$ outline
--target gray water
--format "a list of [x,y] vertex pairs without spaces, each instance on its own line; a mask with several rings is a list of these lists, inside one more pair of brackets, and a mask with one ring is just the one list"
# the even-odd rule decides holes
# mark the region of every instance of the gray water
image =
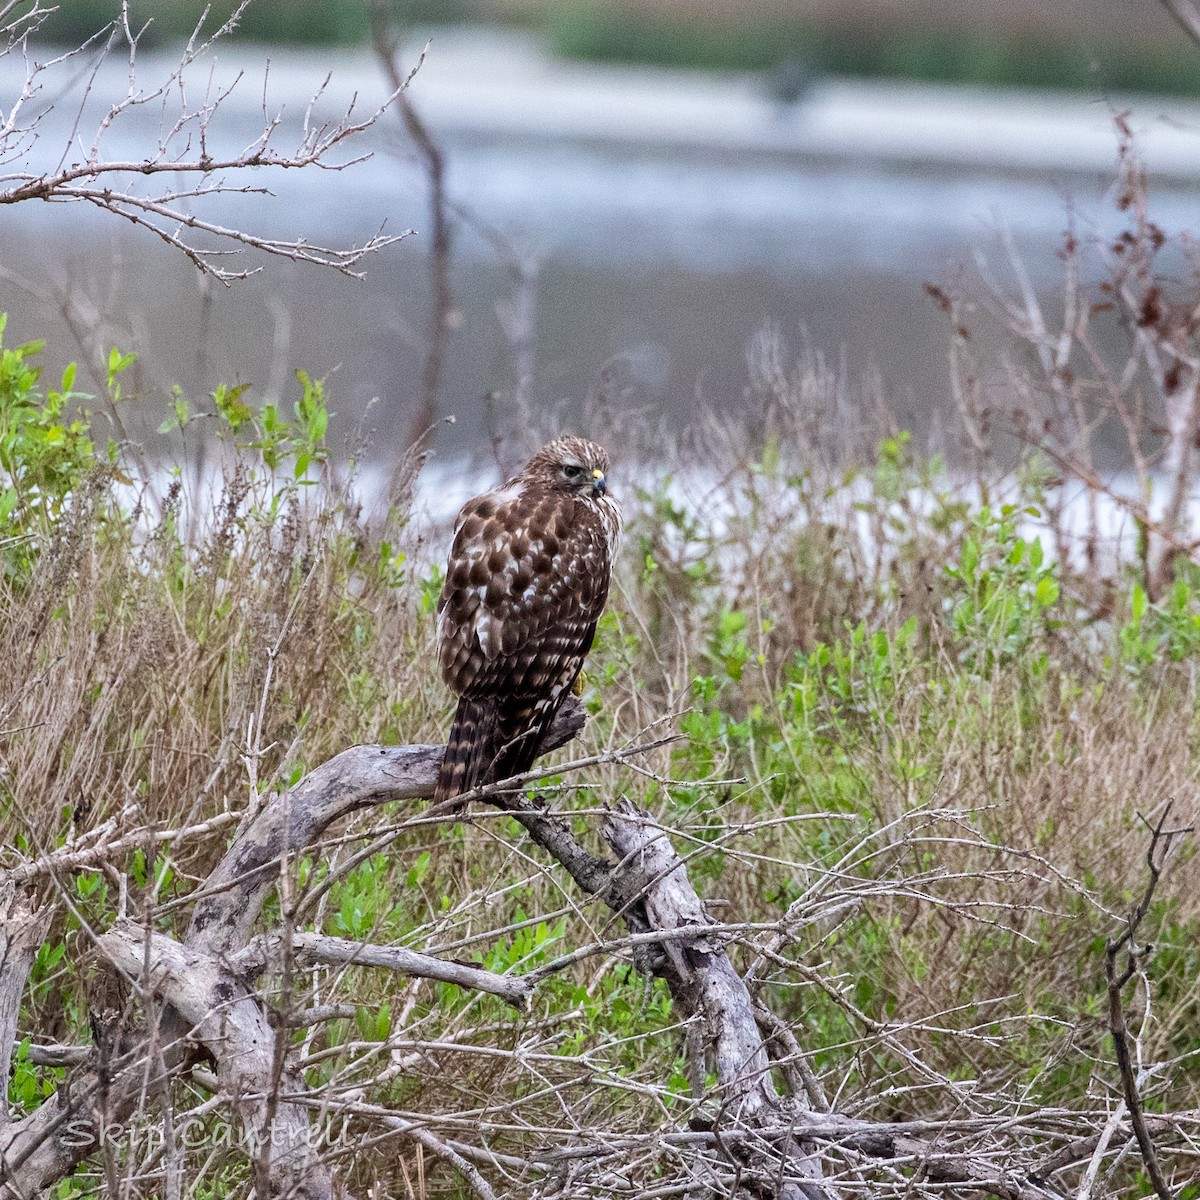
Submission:
[[[475,216],[528,249],[537,259],[535,403],[570,417],[603,371],[618,382],[618,400],[685,422],[699,400],[730,411],[744,402],[747,345],[767,321],[795,346],[810,344],[845,365],[851,382],[876,373],[898,421],[923,432],[942,424],[948,406],[947,323],[922,286],[962,279],[978,292],[971,257],[979,250],[1001,263],[997,228],[1009,228],[1039,289],[1052,303],[1061,266],[1056,256],[1070,212],[1081,233],[1117,229],[1105,175],[1023,178],[985,170],[894,168],[737,151],[449,133],[444,136],[451,191]],[[428,307],[425,197],[423,179],[393,135],[374,137],[375,158],[340,173],[304,171],[275,178],[272,197],[225,197],[210,214],[269,232],[343,243],[387,229],[419,232],[368,261],[365,281],[345,279],[328,270],[264,259],[261,273],[231,286],[201,285],[191,264],[148,234],[75,204],[0,207],[0,265],[47,290],[85,293],[112,322],[103,336],[141,353],[142,428],[153,429],[173,383],[195,398],[221,382],[252,382],[258,395],[289,394],[288,369],[328,376],[336,436],[347,436],[374,397],[369,456],[385,461],[406,443],[416,413]],[[452,256],[457,323],[451,337],[440,410],[458,422],[438,435],[443,450],[465,450],[483,439],[489,394],[502,398],[513,389],[512,359],[495,311],[513,292],[512,278],[482,236],[460,222]],[[10,313],[7,341],[47,336],[49,374],[81,352],[55,307],[32,302],[11,277],[0,279],[0,309]],[[1155,216],[1168,231],[1188,227],[1197,216],[1195,188],[1175,184],[1155,193]],[[138,127],[117,135],[108,153],[136,153]],[[226,133],[231,145],[254,129],[252,112]]]

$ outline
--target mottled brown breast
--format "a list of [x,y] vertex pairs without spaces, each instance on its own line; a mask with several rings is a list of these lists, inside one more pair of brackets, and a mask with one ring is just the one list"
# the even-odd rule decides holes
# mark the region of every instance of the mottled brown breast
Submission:
[[611,571],[611,522],[595,503],[536,483],[508,486],[470,501],[459,514],[439,608],[440,664],[446,682],[459,696],[530,696],[544,691],[589,649],[595,623],[606,602]]

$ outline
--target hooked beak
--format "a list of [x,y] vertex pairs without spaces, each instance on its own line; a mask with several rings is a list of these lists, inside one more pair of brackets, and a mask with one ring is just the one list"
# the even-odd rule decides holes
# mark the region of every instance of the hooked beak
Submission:
[[596,495],[602,496],[606,494],[607,488],[605,475],[598,469],[594,469],[592,473],[593,481],[593,489]]

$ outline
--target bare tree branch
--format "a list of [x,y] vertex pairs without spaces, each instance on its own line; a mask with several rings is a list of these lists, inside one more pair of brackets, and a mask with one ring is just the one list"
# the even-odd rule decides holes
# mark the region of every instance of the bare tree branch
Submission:
[[[1167,804],[1154,826],[1146,858],[1149,877],[1140,901],[1128,915],[1125,928],[1120,937],[1108,940],[1105,959],[1110,1031],[1121,1077],[1124,1099],[1146,1171],[1160,1200],[1173,1200],[1173,1194],[1164,1176],[1146,1120],[1140,1094],[1138,1075],[1131,1053],[1129,1032],[1125,1018],[1122,989],[1141,969],[1152,950],[1151,945],[1138,946],[1136,940],[1138,929],[1148,913],[1173,841],[1180,834],[1191,830],[1167,829],[1172,805]],[[1125,950],[1125,965],[1118,969],[1118,956]]]
[[[444,746],[355,746],[315,769],[286,794],[286,802],[269,804],[235,839],[226,856],[209,877],[194,907],[187,943],[214,953],[223,953],[245,945],[266,896],[275,883],[283,856],[311,845],[335,821],[358,809],[391,801],[428,798],[444,751]],[[572,739],[582,727],[585,719],[577,703],[568,703],[560,710],[544,744],[544,753]],[[477,792],[482,796],[513,784],[507,782]]]
[[[220,959],[244,949],[262,904],[289,855],[307,848],[336,820],[366,805],[401,799],[425,799],[432,794],[444,746],[368,747],[345,751],[283,795],[275,795],[244,826],[204,887],[184,944],[125,921],[97,937],[98,948],[130,981],[167,1004],[154,1039],[126,1029],[123,1022],[97,1028],[115,1047],[20,1122],[0,1130],[0,1195],[25,1198],[62,1178],[96,1148],[101,1127],[125,1121],[136,1109],[148,1078],[180,1071],[190,1041],[199,1040],[217,1060],[219,1083],[240,1114],[251,1146],[261,1149],[273,1195],[318,1200],[334,1195],[332,1176],[315,1150],[305,1105],[280,1097],[273,1083],[276,1038],[265,1008]],[[421,966],[433,976],[495,992],[516,1004],[533,984],[404,952],[293,933],[296,945],[348,965],[353,962],[399,969]],[[573,697],[560,713],[543,746],[547,751],[573,738],[583,726],[584,717]],[[72,847],[62,857],[43,856],[40,870],[94,861],[86,847]],[[289,1098],[305,1091],[289,1066],[278,1081]],[[253,969],[268,941],[251,949],[246,968]],[[514,784],[510,781],[479,791],[484,797]]]
[[[31,61],[27,39],[39,23],[28,14],[7,28],[7,41],[0,45],[0,57],[23,58],[26,80],[7,113],[0,114],[0,169],[0,206],[35,200],[86,203],[140,227],[181,252],[201,270],[225,282],[247,276],[260,268],[226,268],[220,260],[246,249],[356,275],[364,258],[408,236],[411,230],[388,236],[382,232],[346,248],[312,245],[303,238],[272,238],[195,214],[188,203],[230,194],[267,193],[265,185],[240,183],[240,178],[265,171],[313,168],[340,171],[370,156],[361,150],[337,159],[335,153],[360,139],[402,95],[412,76],[396,76],[394,89],[379,106],[360,115],[356,97],[337,120],[323,120],[315,114],[330,79],[319,84],[305,112],[297,145],[285,151],[273,145],[283,117],[263,107],[263,131],[237,154],[213,154],[209,147],[218,113],[242,80],[240,73],[228,87],[213,92],[211,80],[192,104],[189,71],[212,50],[213,45],[236,29],[249,0],[244,0],[210,36],[204,36],[202,17],[174,69],[154,87],[141,86],[136,52],[141,34],[131,31],[126,5],[120,18],[101,32],[70,132],[53,169],[39,170],[31,166],[33,152],[44,137],[45,116],[64,99],[31,111],[52,69],[93,49],[92,42],[48,62]],[[162,123],[157,145],[143,159],[109,158],[104,153],[105,138],[129,113],[152,105],[176,114]],[[125,43],[128,52],[127,91],[107,108],[88,141],[83,137],[82,122],[102,64]],[[177,181],[197,175],[196,184],[164,187],[152,181],[164,176]],[[150,181],[148,192],[138,191],[134,180]],[[210,235],[211,245],[196,240],[195,233]]]
[[[10,882],[6,882],[0,892],[0,1061],[3,1083],[7,1086],[18,1027],[21,1004],[34,956],[44,936],[51,915],[49,909],[36,909],[28,898]],[[0,1126],[8,1121],[7,1105],[0,1105]]]
[[1196,43],[1200,46],[1200,7],[1192,0],[1162,0],[1163,4],[1183,29]]
[[[319,1155],[305,1108],[284,1101],[269,1107],[268,1098],[275,1089],[272,1078],[274,1034],[260,1002],[238,985],[217,960],[160,934],[148,932],[131,922],[119,922],[99,939],[100,949],[120,971],[138,980],[139,986],[170,1004],[192,1027],[190,1035],[204,1045],[217,1061],[219,1081],[244,1125],[250,1150],[262,1147],[266,1159],[269,1195],[307,1200],[330,1200],[345,1193],[337,1188]],[[286,1072],[283,1082],[287,1092],[301,1091],[303,1085],[297,1073]]]
[[[441,147],[432,135],[406,91],[406,78],[400,64],[399,47],[390,19],[388,0],[370,0],[370,11],[373,45],[376,57],[389,81],[397,110],[420,158],[428,184],[430,232],[429,264],[431,295],[429,326],[419,403],[409,440],[415,445],[437,421],[440,391],[453,306],[450,278],[451,228],[445,181],[445,159]],[[423,51],[414,69],[419,69],[424,60]]]
[[[183,944],[143,925],[122,920],[97,938],[99,948],[145,998],[153,998],[182,1022],[179,1032],[167,1021],[142,1031],[119,1019],[98,1023],[96,1048],[44,1046],[31,1051],[31,1060],[84,1067],[31,1115],[0,1132],[0,1187],[24,1197],[54,1182],[95,1149],[100,1130],[126,1119],[147,1097],[156,1100],[187,1063],[187,1045],[197,1040],[217,1064],[212,1104],[233,1106],[253,1144],[263,1148],[264,1194],[323,1197],[339,1186],[315,1146],[312,1117],[361,1118],[443,1160],[481,1200],[498,1195],[483,1168],[555,1178],[561,1164],[570,1162],[582,1196],[597,1189],[634,1145],[619,1138],[559,1147],[527,1160],[447,1135],[473,1128],[477,1118],[427,1118],[366,1103],[362,1086],[306,1088],[301,1074],[315,1059],[279,1053],[280,1031],[352,1016],[355,1006],[328,1004],[275,1015],[249,987],[247,977],[281,962],[286,971],[303,962],[398,969],[519,1000],[536,981],[597,951],[630,952],[637,969],[666,979],[683,1022],[698,1022],[715,1070],[716,1084],[686,1131],[654,1134],[657,1145],[694,1156],[697,1170],[725,1191],[834,1200],[843,1190],[830,1160],[876,1163],[897,1178],[925,1179],[932,1187],[968,1189],[1008,1200],[1051,1200],[1062,1195],[1047,1179],[1062,1166],[1096,1153],[1097,1141],[1078,1138],[1042,1167],[1009,1168],[983,1147],[990,1132],[1010,1125],[1010,1117],[891,1121],[857,1120],[832,1111],[819,1081],[799,1073],[791,1097],[776,1092],[767,1040],[784,1048],[777,1065],[802,1062],[805,1052],[793,1032],[752,998],[726,951],[727,938],[756,932],[747,926],[718,924],[709,916],[660,824],[625,801],[609,814],[602,833],[615,857],[601,858],[583,848],[573,828],[510,781],[479,797],[517,819],[587,893],[598,895],[631,935],[583,948],[523,977],[505,976],[400,950],[290,929],[247,940],[264,898],[288,859],[312,846],[334,820],[366,805],[432,795],[441,747],[375,747],[345,751],[246,820],[223,861],[197,891],[196,913],[205,913]],[[502,1049],[465,1032],[459,1049],[528,1064],[565,1062],[559,1055]],[[1172,1133],[1197,1115],[1162,1114],[1145,1118],[1145,1129]],[[580,714],[568,710],[553,735],[559,741],[578,731]],[[431,1054],[445,1053],[454,1043],[418,1041]],[[1152,876],[1161,871],[1162,854],[1151,852]],[[1112,1135],[1125,1136],[1121,1119],[1109,1122]],[[614,752],[581,762],[622,761]],[[363,1054],[378,1054],[383,1047],[366,1042]],[[251,914],[248,921],[230,917],[232,908]],[[285,917],[296,908],[284,890]],[[1145,914],[1153,888],[1136,911]],[[1059,1131],[1067,1114],[1053,1114]]]
[[[500,996],[519,1010],[527,1008],[534,981],[518,976],[504,976],[466,964],[444,960],[397,946],[373,945],[336,937],[296,931],[290,937],[290,951],[300,964],[339,966],[364,966],[396,971],[407,975],[450,983],[471,990],[477,990]],[[234,955],[231,962],[239,973],[251,978],[267,969],[280,958],[282,935],[276,933],[257,937],[243,950]]]

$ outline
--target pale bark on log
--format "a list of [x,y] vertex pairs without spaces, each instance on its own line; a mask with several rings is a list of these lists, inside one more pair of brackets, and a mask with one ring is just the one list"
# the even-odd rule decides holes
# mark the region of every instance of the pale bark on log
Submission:
[[[222,861],[210,875],[195,906],[186,941],[199,950],[218,955],[246,945],[264,900],[276,882],[283,855],[300,852],[316,842],[333,822],[356,811],[394,801],[426,799],[431,795],[445,747],[440,745],[381,746],[365,745],[348,749],[313,770],[286,793],[273,799],[237,837]],[[575,698],[559,711],[540,752],[546,753],[575,738],[586,720]]]
[[38,1194],[70,1173],[97,1145],[94,1127],[94,1103],[102,1085],[96,1071],[88,1071],[69,1080],[28,1117],[10,1124],[0,1132],[0,1196],[22,1200]]
[[[753,1002],[742,979],[734,968],[720,939],[699,934],[684,940],[669,939],[659,943],[662,960],[656,971],[667,980],[674,998],[685,1013],[702,1019],[713,1053],[720,1109],[716,1124],[742,1129],[775,1125],[782,1130],[794,1123],[790,1112],[807,1110],[806,1098],[797,1095],[785,1106],[772,1081],[769,1057],[755,1017]],[[627,924],[636,912],[648,930],[666,930],[714,923],[689,880],[685,867],[660,826],[624,799],[606,820],[603,833],[619,860],[618,880],[634,886],[617,887],[626,893]],[[819,1159],[810,1146],[797,1142],[783,1147],[783,1161],[792,1175],[816,1181],[824,1176]],[[783,1184],[780,1197],[834,1197],[838,1193],[824,1184]]]
[[[721,1102],[736,1122],[752,1122],[780,1099],[770,1079],[770,1064],[748,991],[732,965],[719,938],[698,935],[685,941],[665,940],[659,944],[665,963],[661,971],[671,984],[676,996],[690,1011],[704,1018],[713,1048]],[[648,930],[665,930],[713,923],[688,878],[686,870],[661,827],[626,800],[610,815],[604,826],[604,836],[620,860],[624,874],[636,870],[641,907]]]
[[[243,949],[288,854],[301,853],[317,841],[334,822],[361,809],[393,801],[425,799],[432,795],[444,746],[394,746],[354,746],[313,771],[287,792],[270,798],[255,818],[239,831],[223,859],[201,889],[184,943],[158,936],[151,943],[163,956],[152,960],[166,970],[159,981],[164,993],[179,987],[170,973],[187,961],[214,963]],[[154,1037],[113,1063],[90,1066],[71,1077],[31,1115],[0,1129],[0,1197],[26,1200],[64,1177],[97,1148],[98,1123],[119,1124],[129,1119],[138,1107],[148,1075],[160,1067],[171,1074],[186,1061],[186,1038],[194,1027],[205,1031],[200,1012],[186,996],[187,1012],[164,1010]],[[233,1076],[254,1075],[260,1068],[262,1027],[269,1029],[264,1012],[227,970],[219,988],[238,1004],[237,1019],[228,1027],[240,1036],[248,1058],[240,1067],[227,1061],[227,1069]],[[544,743],[543,754],[574,739],[586,720],[574,697],[560,711]],[[128,933],[115,929],[104,947],[112,951],[129,976],[136,979],[145,963],[145,931],[137,927],[137,962],[130,961]],[[329,1174],[318,1161],[316,1176],[276,1195],[300,1197],[328,1195]],[[302,1177],[313,1160],[286,1156],[278,1171],[281,1179],[295,1169]],[[249,1117],[248,1134],[258,1136],[252,1127],[258,1112],[253,1106],[242,1110]],[[14,984],[18,1010],[25,979],[22,974],[19,987]],[[258,1019],[250,1015],[251,1004],[259,1008]],[[206,976],[210,990],[219,984]]]
[[[235,980],[218,960],[160,933],[146,931],[132,922],[122,921],[99,937],[99,948],[115,966],[167,1003],[191,1025],[191,1036],[213,1054],[222,1091],[229,1095],[245,1130],[252,1157],[265,1156],[270,1195],[300,1200],[335,1200],[334,1182],[317,1152],[307,1109],[283,1099],[272,1107],[268,1099],[275,1088],[275,1033],[259,1000]],[[302,1092],[305,1086],[297,1074],[285,1070],[278,1083],[284,1092]]]
[[158,1085],[158,1071],[164,1067],[169,1071],[184,1060],[184,1045],[165,1048],[142,1036],[135,1052],[127,1045],[120,1022],[110,1025],[93,1023],[98,1042],[87,1049],[87,1068],[66,1078],[55,1093],[27,1117],[0,1130],[0,1197],[27,1200],[68,1175],[81,1161],[98,1148],[99,1141],[133,1114],[144,1091]]
[[283,855],[300,853],[319,839],[334,822],[364,808],[392,801],[427,798],[445,747],[431,745],[396,746],[365,745],[349,748],[310,772],[291,789],[268,803],[250,824],[239,832],[228,852],[208,878],[194,909],[186,939],[189,945],[212,954],[226,953],[247,943],[263,903],[277,881]]
[[[286,947],[295,962],[306,965],[359,966],[385,969],[416,977],[451,983],[469,989],[497,995],[520,1010],[526,1009],[533,989],[533,982],[520,976],[505,976],[468,964],[444,960],[397,946],[383,946],[296,930],[286,942]],[[281,962],[285,948],[283,934],[273,933],[255,937],[247,947],[230,958],[228,963],[242,976],[251,977],[261,973],[273,964]]]
[[[36,953],[48,927],[49,911],[36,909],[31,900],[15,887],[8,883],[0,893],[0,1051],[3,1067],[3,1080],[6,1086],[11,1072],[12,1057],[16,1042],[21,1002]],[[0,1125],[8,1123],[7,1103],[0,1105]]]
[[70,1067],[84,1065],[91,1053],[91,1047],[83,1045],[55,1044],[45,1044],[31,1043],[28,1049],[28,1061],[36,1066],[61,1067]]

